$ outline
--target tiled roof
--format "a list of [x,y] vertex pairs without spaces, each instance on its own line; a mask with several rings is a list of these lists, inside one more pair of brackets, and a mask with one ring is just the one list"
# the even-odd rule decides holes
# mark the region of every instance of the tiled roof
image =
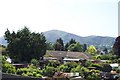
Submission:
[[65,57],[72,58],[76,58],[77,60],[77,58],[90,59],[92,58],[91,55],[89,55],[83,52],[76,52],[62,51],[47,51],[46,54],[48,55],[52,55],[50,56],[54,57],[58,59],[61,59]]

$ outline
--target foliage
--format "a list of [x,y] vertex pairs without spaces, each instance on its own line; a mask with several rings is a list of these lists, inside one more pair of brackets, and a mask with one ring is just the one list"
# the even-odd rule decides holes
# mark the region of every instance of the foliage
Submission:
[[33,32],[32,34],[28,28],[24,27],[23,29],[19,30],[15,33],[14,30],[11,34],[10,32],[7,28],[7,31],[5,33],[4,38],[5,36],[5,41],[6,39],[8,44],[7,49],[9,50],[9,54],[10,58],[14,59],[14,61],[19,62],[25,62],[23,61],[31,62],[29,61],[33,58],[38,59],[44,55],[46,51],[46,40],[45,36],[41,33],[42,34],[36,33]]
[[48,66],[55,67],[59,66],[60,65],[60,61],[55,60],[51,60],[48,62]]
[[75,43],[71,44],[68,48],[69,51],[79,51],[79,52],[83,51],[82,46],[78,41],[77,43]]
[[103,55],[98,55],[97,54],[96,59],[107,60],[114,60],[120,58],[118,56],[111,54],[105,54]]
[[103,53],[104,51],[106,55],[108,52],[107,48],[105,47],[103,50]]
[[118,36],[115,41],[115,42],[113,46],[113,50],[114,54],[118,55],[119,57],[120,55],[120,36]]
[[64,44],[62,39],[60,37],[59,40],[58,38],[53,46],[55,50],[62,51],[64,50]]
[[16,69],[13,65],[6,61],[7,57],[6,56],[2,56],[2,72],[7,73],[11,73],[15,74],[16,73]]
[[35,59],[32,59],[31,62],[31,64],[35,65],[33,66],[38,66],[39,64],[39,60]]
[[95,46],[91,45],[91,47],[90,45],[86,51],[88,53],[94,55],[97,53],[97,50]]
[[42,71],[43,76],[52,77],[53,77],[54,73],[56,72],[56,68],[48,66],[46,66]]
[[70,72],[72,68],[76,68],[78,64],[75,62],[67,62],[63,64],[58,67],[58,70],[64,72]]
[[118,58],[118,63],[120,63],[120,58]]
[[66,66],[63,64],[58,67],[58,71],[66,72],[70,72],[70,70],[68,70],[68,66]]
[[75,44],[77,42],[73,39],[70,40],[70,41],[66,43],[65,47],[65,51],[68,51],[68,48],[71,44]]
[[85,77],[89,71],[89,69],[85,67],[83,67],[79,70],[81,71],[79,72],[82,77]]
[[79,65],[76,67],[71,69],[71,72],[80,72],[80,70],[82,67],[83,66]]
[[6,63],[2,65],[2,72],[8,73],[12,73],[15,74],[16,70],[14,66],[7,62]]
[[54,50],[53,45],[51,42],[47,42],[46,45],[47,46],[46,49],[49,50]]
[[65,45],[65,51],[68,51],[69,44],[68,41]]
[[90,61],[86,61],[85,64],[86,67],[92,67],[92,64],[94,64]]
[[102,80],[100,79],[100,75],[99,71],[95,70],[91,70],[87,76],[86,75],[86,80]]
[[105,63],[100,65],[102,66],[101,71],[105,72],[109,72],[113,69],[112,68],[109,64]]
[[83,51],[84,53],[87,49],[87,44],[84,44],[83,47]]
[[59,51],[63,50],[62,49],[61,50],[62,46],[59,42],[56,42],[53,46],[56,51],[58,50]]
[[40,70],[36,67],[32,65],[31,65],[27,68],[18,68],[16,73],[19,75],[28,76],[38,77],[42,77],[42,71]]
[[0,45],[0,51],[2,54],[3,55],[7,55],[6,47],[2,45]]

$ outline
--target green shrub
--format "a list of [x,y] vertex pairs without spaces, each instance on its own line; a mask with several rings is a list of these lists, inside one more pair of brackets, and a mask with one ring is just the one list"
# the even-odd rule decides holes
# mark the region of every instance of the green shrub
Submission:
[[39,60],[35,59],[32,59],[31,62],[31,64],[35,65],[33,66],[38,66],[39,64]]
[[89,69],[85,67],[81,67],[80,71],[80,75],[84,77],[87,73],[88,75]]
[[86,67],[91,67],[93,63],[90,61],[86,61],[85,64]]
[[42,75],[40,74],[36,74],[36,77],[42,78]]
[[75,62],[67,62],[63,64],[58,67],[58,71],[66,72],[70,72],[72,68],[76,68],[78,64]]
[[[40,77],[42,73],[43,72],[36,67],[32,65],[30,65],[28,68],[19,68],[19,69],[17,69],[17,72],[16,72],[18,75],[23,75],[23,76],[32,76],[32,77],[38,77],[39,76]],[[36,74],[39,74],[39,75]],[[39,76],[40,75],[40,76]]]
[[67,67],[69,66],[66,66],[63,64],[58,67],[58,71],[66,72],[70,72],[69,68]]
[[49,77],[53,77],[53,76],[56,71],[57,70],[53,67],[47,66],[42,70],[43,75]]
[[76,68],[72,68],[71,71],[72,72],[80,72],[80,70],[82,66],[80,65],[79,64]]
[[12,73],[15,74],[16,72],[16,68],[11,64],[7,62],[5,62],[2,66],[2,72],[8,73]]
[[86,75],[86,80],[101,80],[100,77],[100,75],[96,73],[93,73],[89,74],[87,77]]
[[50,60],[48,64],[48,66],[55,67],[59,66],[60,65],[60,61],[54,60]]
[[21,68],[17,69],[17,72],[15,72],[19,75],[23,74],[24,72],[25,74],[30,71],[29,69],[25,68]]
[[20,75],[25,76],[29,76],[27,74],[23,73]]
[[33,73],[31,72],[27,72],[28,77],[29,76],[33,76]]

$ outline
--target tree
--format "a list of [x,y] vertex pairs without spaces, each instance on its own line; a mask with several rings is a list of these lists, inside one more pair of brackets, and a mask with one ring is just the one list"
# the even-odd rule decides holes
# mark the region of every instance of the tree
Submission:
[[83,51],[84,53],[87,49],[87,44],[84,44],[83,47]]
[[6,31],[4,36],[7,41],[8,45],[7,48],[9,52],[9,55],[11,59],[15,59],[13,60],[17,62],[22,62],[27,61],[25,62],[30,62],[32,58],[38,59],[44,55],[46,51],[46,39],[44,35],[42,34],[44,33],[38,34],[40,33],[33,33],[35,32],[31,33],[30,30],[26,27],[22,28],[24,29],[18,30],[15,34],[14,30],[11,34],[10,32],[7,28],[7,31]]
[[51,42],[47,42],[46,44],[47,46],[47,50],[54,50],[53,46]]
[[87,52],[88,53],[94,55],[97,53],[97,50],[95,46],[92,45],[88,47]]
[[106,55],[108,52],[107,48],[105,47],[103,50],[103,53],[104,51]]
[[54,45],[54,49],[59,51],[63,51],[64,49],[64,44],[62,39],[60,38],[58,39],[57,39]]
[[68,51],[68,47],[72,44],[78,43],[73,39],[70,40],[70,41],[66,43],[65,47],[65,51]]
[[74,43],[75,43],[77,42],[73,39],[72,38],[69,42],[69,46],[70,45]]
[[65,46],[65,51],[68,51],[69,43],[67,42]]
[[69,51],[79,51],[79,52],[83,51],[82,46],[78,41],[77,43],[75,43],[71,44],[68,48]]
[[114,54],[120,56],[120,36],[118,36],[115,41],[115,42],[113,46],[113,50]]

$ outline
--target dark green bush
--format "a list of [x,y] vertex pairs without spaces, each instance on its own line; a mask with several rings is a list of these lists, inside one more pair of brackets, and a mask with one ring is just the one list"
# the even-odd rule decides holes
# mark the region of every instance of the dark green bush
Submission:
[[59,66],[60,65],[60,61],[54,60],[50,60],[48,64],[48,66],[55,67]]
[[46,66],[42,71],[43,76],[52,77],[53,77],[53,76],[56,71],[56,69],[54,67]]
[[72,68],[76,68],[78,64],[75,62],[67,62],[63,64],[58,67],[58,71],[66,72],[70,72]]
[[39,64],[39,60],[35,59],[32,59],[31,62],[31,64],[35,65],[33,66],[38,66]]

